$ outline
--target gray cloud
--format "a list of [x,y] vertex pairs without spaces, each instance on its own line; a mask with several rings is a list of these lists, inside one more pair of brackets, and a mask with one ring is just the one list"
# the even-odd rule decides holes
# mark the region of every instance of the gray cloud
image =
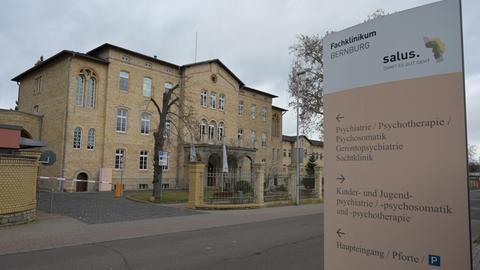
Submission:
[[[339,30],[363,21],[368,14],[381,7],[389,13],[433,2],[429,0],[385,1],[378,0],[362,1],[341,0],[335,1],[299,0],[267,1],[134,1],[34,1],[2,0],[0,15],[0,58],[4,62],[0,67],[0,108],[12,108],[17,97],[17,86],[10,79],[33,65],[40,55],[48,57],[63,49],[68,49],[85,52],[106,42],[150,55],[156,55],[161,59],[178,64],[191,63],[194,59],[195,33],[198,32],[198,60],[219,58],[248,85],[276,94],[280,97],[274,101],[275,105],[287,108],[288,103],[287,84],[289,67],[292,59],[287,50],[295,41],[297,34],[323,34],[328,30]],[[463,4],[466,76],[467,80],[467,105],[470,141],[480,145],[479,113],[480,107],[476,101],[480,99],[480,57],[476,48],[480,38],[477,28],[480,23],[480,4],[473,0],[464,0]],[[284,133],[292,135],[295,131],[295,115],[289,111],[285,117]]]

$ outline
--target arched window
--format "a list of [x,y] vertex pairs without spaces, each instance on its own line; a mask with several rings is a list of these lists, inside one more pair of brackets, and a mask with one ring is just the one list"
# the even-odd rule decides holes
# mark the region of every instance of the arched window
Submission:
[[202,119],[200,123],[200,139],[203,143],[205,137],[206,131],[206,120]]
[[222,142],[224,135],[225,137],[225,130],[224,123],[222,122],[220,122],[218,126],[218,130],[217,135],[218,133],[218,141]]
[[88,81],[87,98],[86,96],[87,107],[90,108],[94,108],[95,104],[95,91],[96,83],[95,78],[90,78]]
[[90,128],[88,132],[87,143],[87,149],[92,150],[94,149],[95,145],[95,138],[96,134],[95,129],[91,128]]
[[213,142],[215,137],[214,138],[215,133],[216,125],[215,121],[210,121],[209,125],[208,126],[208,140],[210,143]]
[[81,147],[81,143],[82,129],[80,127],[76,127],[74,130],[73,139],[73,148],[76,149],[80,149]]
[[94,108],[95,104],[96,86],[96,75],[92,70],[88,69],[81,69],[79,73],[81,73],[77,77],[76,105],[79,107],[83,107],[85,106],[89,108]]
[[83,75],[78,75],[77,78],[77,86],[76,105],[82,107],[83,107],[84,102],[83,97],[84,99],[84,89],[85,79]]

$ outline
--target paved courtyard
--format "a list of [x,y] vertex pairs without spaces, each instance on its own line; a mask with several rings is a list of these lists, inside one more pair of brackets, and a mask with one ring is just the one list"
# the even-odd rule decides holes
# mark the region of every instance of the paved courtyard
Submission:
[[52,206],[52,213],[68,216],[89,224],[95,224],[147,219],[179,216],[201,214],[201,212],[165,205],[158,205],[145,203],[141,203],[128,200],[123,197],[116,200],[112,192],[76,193],[50,193],[40,192],[38,198],[38,204],[37,209],[46,212],[50,212],[50,203]]

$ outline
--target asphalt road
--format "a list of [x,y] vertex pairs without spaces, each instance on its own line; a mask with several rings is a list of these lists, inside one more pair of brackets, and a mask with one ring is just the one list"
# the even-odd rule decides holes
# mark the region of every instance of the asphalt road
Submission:
[[0,256],[0,269],[20,269],[67,269],[71,270],[78,269],[196,269],[200,270],[231,269],[300,269],[304,270],[313,269],[323,269],[323,214],[311,215],[281,219],[186,232],[165,234],[156,236],[135,238],[37,251]]

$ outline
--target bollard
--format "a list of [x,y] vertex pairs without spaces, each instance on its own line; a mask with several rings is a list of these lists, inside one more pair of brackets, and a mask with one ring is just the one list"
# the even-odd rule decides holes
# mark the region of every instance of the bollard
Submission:
[[114,185],[114,196],[115,198],[119,198],[122,197],[123,193],[123,188],[121,184],[117,183],[115,184]]

